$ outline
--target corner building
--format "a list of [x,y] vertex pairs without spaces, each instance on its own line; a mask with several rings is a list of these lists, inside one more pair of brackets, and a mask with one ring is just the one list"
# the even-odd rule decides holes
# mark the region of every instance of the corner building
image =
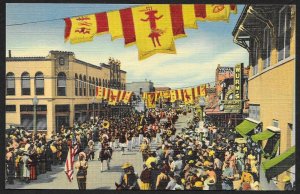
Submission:
[[100,86],[125,90],[126,86],[126,72],[120,69],[120,62],[110,59],[108,64],[101,64],[98,66],[80,60],[76,58],[74,52],[50,51],[48,56],[44,57],[12,57],[10,52],[6,60],[6,127],[13,125],[21,126],[31,130],[33,129],[33,98],[36,96],[38,100],[37,109],[37,128],[38,132],[47,133],[48,137],[55,133],[63,125],[67,127],[72,126],[75,121],[81,122],[89,119],[95,115],[104,115],[107,108],[105,103],[94,98],[96,90],[96,86]]

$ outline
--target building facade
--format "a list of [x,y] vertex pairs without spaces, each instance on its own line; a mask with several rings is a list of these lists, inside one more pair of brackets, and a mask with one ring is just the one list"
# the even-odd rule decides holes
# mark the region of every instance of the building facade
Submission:
[[[279,163],[272,169],[267,169],[261,170],[261,179],[267,178],[269,184],[264,185],[266,189],[273,189],[270,183],[275,183],[277,188],[282,189],[284,185],[282,180],[285,175],[290,176],[294,182],[295,178],[295,169],[290,161],[294,161],[291,154],[287,160],[284,156],[294,152],[292,150],[295,143],[295,35],[296,5],[246,5],[233,31],[234,42],[244,48],[249,52],[249,76],[248,80],[249,110],[249,117],[262,123],[264,133],[274,133],[278,134],[266,139],[262,139],[262,148],[265,149],[270,145],[274,151],[274,157],[281,161],[290,164],[283,167]],[[272,164],[272,158],[262,160],[262,167],[267,163]],[[271,170],[276,173],[270,173]],[[285,169],[280,171],[279,169]]]
[[142,81],[136,82],[126,83],[126,87],[128,91],[133,91],[134,95],[133,98],[136,98],[132,100],[135,102],[136,102],[134,106],[136,110],[140,112],[145,110],[145,102],[143,102],[142,97],[142,93],[145,92],[154,92],[154,86],[153,82],[145,80],[146,81]]
[[[37,131],[47,132],[48,136],[55,134],[58,129],[63,125],[67,127],[72,126],[75,121],[81,122],[98,115],[104,110],[103,102],[97,100],[95,97],[96,86],[111,87],[121,89],[126,89],[126,72],[120,69],[120,63],[110,59],[108,64],[94,65],[80,60],[76,58],[74,52],[50,51],[48,56],[44,57],[12,57],[10,53],[6,60],[6,126],[11,125],[20,125],[30,130],[33,128],[33,98],[36,96],[38,100],[37,109]],[[112,72],[115,76],[110,76]]]
[[[227,67],[218,64],[215,75],[215,85],[207,88],[207,92],[208,94],[206,100],[207,103],[205,111],[206,117],[207,120],[220,127],[227,127],[230,125],[236,126],[238,124],[247,116],[247,108],[246,104],[248,97],[247,93],[247,89],[248,69],[243,67],[243,64],[238,64],[232,67],[227,66]],[[238,76],[238,79],[235,79],[235,76]]]

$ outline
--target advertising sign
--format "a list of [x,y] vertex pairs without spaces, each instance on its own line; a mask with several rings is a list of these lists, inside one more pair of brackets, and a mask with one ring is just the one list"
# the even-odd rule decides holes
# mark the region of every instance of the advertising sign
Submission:
[[234,84],[235,90],[234,99],[237,100],[241,100],[242,96],[241,98],[242,90],[242,79],[241,81],[242,75],[242,64],[237,64],[235,67],[234,80]]

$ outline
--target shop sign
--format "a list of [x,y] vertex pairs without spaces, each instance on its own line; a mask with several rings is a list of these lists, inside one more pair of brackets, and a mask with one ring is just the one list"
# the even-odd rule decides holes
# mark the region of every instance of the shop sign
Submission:
[[242,107],[242,101],[240,100],[226,100],[222,101],[222,103],[224,107],[224,112],[227,113],[241,113]]
[[241,81],[242,74],[242,68],[241,64],[237,64],[235,67],[234,80],[234,86],[235,90],[234,99],[237,100],[241,100],[242,88],[241,88],[242,86],[242,82],[241,84],[242,80]]
[[232,67],[219,67],[218,70],[219,75],[220,74],[224,74],[228,73],[229,74],[233,74],[234,70],[234,68]]

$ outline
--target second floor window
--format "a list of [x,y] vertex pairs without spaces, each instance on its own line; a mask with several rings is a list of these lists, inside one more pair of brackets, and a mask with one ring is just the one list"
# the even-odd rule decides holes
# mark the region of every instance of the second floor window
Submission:
[[289,6],[287,6],[280,10],[279,15],[278,41],[277,43],[278,57],[278,61],[280,61],[290,56],[290,47],[291,29],[291,21],[290,23],[291,15],[291,10]]
[[22,92],[21,90],[22,95],[30,95],[30,78],[29,73],[25,72],[23,74],[22,72],[21,79],[21,84]]
[[35,79],[35,94],[38,95],[44,95],[44,78],[43,73],[39,72],[37,74],[36,72]]
[[6,95],[15,95],[15,77],[14,73],[10,72],[8,74],[7,72],[6,79]]
[[258,72],[258,46],[256,42],[254,41],[253,40],[253,45],[252,60],[252,68],[253,72],[252,70],[252,75],[256,75]]
[[263,35],[263,48],[262,53],[263,65],[263,69],[264,69],[270,66],[270,62],[271,46],[271,42],[270,31],[269,27],[265,27]]
[[57,77],[57,96],[66,96],[66,74],[62,72],[60,72]]

